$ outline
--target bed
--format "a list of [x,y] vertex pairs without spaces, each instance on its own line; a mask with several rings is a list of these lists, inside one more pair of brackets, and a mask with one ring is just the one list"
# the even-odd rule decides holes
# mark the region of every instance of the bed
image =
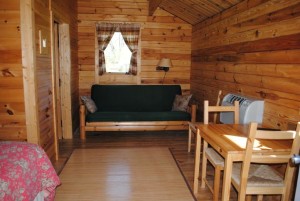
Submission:
[[50,201],[54,200],[56,186],[60,185],[60,181],[49,159],[43,149],[34,144],[23,142],[14,142],[2,141],[0,144],[0,200],[11,201]]

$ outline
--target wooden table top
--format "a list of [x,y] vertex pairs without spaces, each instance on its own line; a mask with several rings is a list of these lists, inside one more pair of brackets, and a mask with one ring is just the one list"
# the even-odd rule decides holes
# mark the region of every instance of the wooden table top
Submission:
[[[229,153],[239,155],[240,153],[241,157],[244,153],[246,145],[248,132],[248,125],[234,124],[196,124],[195,127],[199,129],[201,137],[203,138],[223,156]],[[255,140],[253,154],[257,153],[264,154],[268,154],[268,153],[272,154],[281,152],[290,151],[291,145],[291,141],[287,140],[288,141],[266,140]]]

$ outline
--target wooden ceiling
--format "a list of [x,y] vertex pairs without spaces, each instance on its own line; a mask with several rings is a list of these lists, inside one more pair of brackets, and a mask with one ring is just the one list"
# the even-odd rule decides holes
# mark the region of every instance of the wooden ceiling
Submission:
[[153,14],[158,7],[180,18],[190,24],[194,25],[199,23],[210,17],[211,17],[237,4],[244,0],[149,0],[149,15],[153,15]]

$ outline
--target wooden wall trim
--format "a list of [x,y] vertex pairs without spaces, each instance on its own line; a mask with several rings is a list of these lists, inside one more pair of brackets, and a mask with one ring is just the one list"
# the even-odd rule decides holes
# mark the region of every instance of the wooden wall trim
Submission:
[[72,139],[73,134],[72,133],[72,111],[71,90],[71,57],[70,34],[69,25],[64,23],[64,24],[59,25],[59,32],[60,48],[59,46],[60,52],[60,66],[62,74],[61,73],[62,81],[62,88],[61,86],[62,92],[61,100],[64,104],[64,107],[62,107],[62,114],[63,128],[64,138],[67,139]]
[[95,36],[95,83],[98,84],[99,84],[99,72],[98,74],[99,70],[99,49],[98,42],[97,29],[95,24],[95,34],[94,32]]
[[50,10],[50,20],[51,24],[50,28],[51,34],[51,53],[52,61],[51,59],[52,76],[52,80],[53,86],[52,84],[53,98],[53,108],[54,136],[55,159],[58,160],[59,150],[59,141],[58,143],[59,138],[62,138],[61,115],[60,91],[57,89],[59,86],[59,74],[58,64],[59,66],[58,59],[58,45],[54,45],[59,43],[58,42],[58,25],[55,24],[55,17],[52,10],[51,12]]
[[31,143],[39,144],[40,137],[39,136],[39,125],[38,109],[37,90],[36,65],[36,61],[35,30],[34,8],[34,4],[33,0],[21,0],[20,3],[21,23],[22,55],[23,76],[25,109],[26,116],[27,136],[27,141]]

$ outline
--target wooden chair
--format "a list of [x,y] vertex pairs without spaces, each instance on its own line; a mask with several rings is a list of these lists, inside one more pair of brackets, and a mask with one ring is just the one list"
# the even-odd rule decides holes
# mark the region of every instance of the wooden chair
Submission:
[[[295,154],[299,154],[300,142],[300,122],[298,122],[296,131],[275,131],[257,130],[257,123],[251,123],[248,132],[249,134],[247,142],[244,161],[242,163],[234,164],[233,167],[232,177],[231,181],[233,185],[238,192],[238,200],[241,201],[245,200],[246,195],[257,195],[257,200],[262,200],[264,194],[281,194],[281,201],[289,200],[289,194],[292,182],[293,175],[295,167],[292,167],[289,163],[291,157]],[[261,155],[252,154],[255,147],[259,148],[259,144],[255,143],[255,140],[269,140],[267,139],[278,140],[278,144],[282,143],[286,143],[286,140],[293,140],[292,146],[291,150],[279,155],[273,155],[261,157]],[[261,165],[264,164],[273,164],[271,163],[284,164],[288,165],[287,166],[283,177],[268,165]]]
[[[208,144],[204,139],[203,148],[203,152],[202,175],[202,180],[201,187],[204,188],[206,184],[212,193],[213,195],[213,200],[216,201],[218,200],[219,194],[220,181],[221,171],[224,170],[224,161],[223,157],[216,152],[213,148],[208,148]],[[208,124],[209,122],[209,113],[231,112],[235,113],[234,114],[234,123],[237,124],[239,123],[239,102],[235,101],[233,106],[209,106],[209,102],[208,101],[204,101],[204,124]],[[213,187],[209,184],[206,178],[207,160],[211,163],[214,168],[214,178]]]
[[[191,150],[192,142],[192,136],[195,136],[196,132],[197,132],[195,126],[194,128],[194,123],[196,122],[191,122],[189,125],[188,140],[188,152],[192,151]],[[223,90],[219,90],[217,98],[216,106],[219,106],[221,101],[222,91]],[[216,123],[217,121],[217,113],[214,114],[214,118],[213,122]]]

